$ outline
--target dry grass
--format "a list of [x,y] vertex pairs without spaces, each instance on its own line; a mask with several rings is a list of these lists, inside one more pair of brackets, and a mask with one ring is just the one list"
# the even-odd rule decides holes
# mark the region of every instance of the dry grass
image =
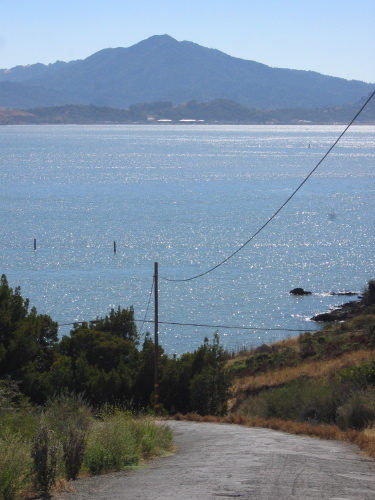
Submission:
[[[325,326],[319,334],[336,339],[331,346],[331,358],[327,358],[328,349],[324,360],[313,360],[309,359],[301,360],[297,366],[274,369],[251,376],[244,375],[234,379],[233,390],[233,398],[229,403],[229,408],[237,408],[251,393],[255,394],[260,391],[279,387],[299,378],[304,377],[315,379],[318,384],[324,384],[335,379],[338,373],[346,368],[369,362],[375,359],[375,349],[369,350],[368,336],[367,329],[374,324],[375,315],[363,314],[346,322],[335,325]],[[375,459],[375,428],[369,428],[361,431],[352,429],[342,430],[336,425],[316,425],[306,422],[288,421],[275,418],[250,418],[243,415],[233,414],[223,417],[202,417],[196,414],[181,415],[177,414],[174,419],[204,422],[216,422],[272,429],[298,435],[311,436],[323,439],[336,440],[355,444],[370,457]],[[300,338],[291,338],[275,344],[275,350],[282,351],[287,348],[296,352],[300,351]],[[259,351],[253,349],[248,351],[244,350],[228,361],[228,367],[238,362],[242,362]]]
[[[298,338],[294,337],[295,338],[291,338],[285,339],[269,345],[269,347],[276,345],[280,349],[284,349],[289,348],[299,351]],[[241,350],[238,354],[228,360],[227,365],[228,368],[235,363],[239,361],[245,361],[248,357],[252,355],[256,352],[256,348],[248,350],[246,349]]]
[[252,391],[258,391],[262,389],[280,386],[292,380],[302,376],[306,376],[312,378],[318,378],[322,380],[327,380],[338,371],[351,366],[374,359],[375,355],[375,351],[362,350],[344,354],[338,358],[319,361],[309,361],[294,367],[288,367],[271,371],[254,376],[243,377],[236,379],[232,389],[237,398],[241,399],[241,396]]
[[69,492],[73,492],[76,490],[75,489],[72,484],[72,480],[67,481],[67,480],[63,478],[59,478],[56,482],[52,490],[52,495],[57,495],[58,493]]

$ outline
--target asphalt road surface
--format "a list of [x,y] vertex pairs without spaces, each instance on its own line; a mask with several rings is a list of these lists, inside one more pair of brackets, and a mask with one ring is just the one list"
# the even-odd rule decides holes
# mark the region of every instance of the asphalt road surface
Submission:
[[214,500],[234,498],[260,500],[306,500],[319,499],[342,500],[375,500],[375,462],[361,453],[356,446],[334,441],[328,441],[292,435],[266,429],[250,428],[234,425],[173,421],[168,423],[175,433],[176,454],[152,461],[145,469],[121,472],[74,481],[75,492],[58,495],[65,500],[147,500]]

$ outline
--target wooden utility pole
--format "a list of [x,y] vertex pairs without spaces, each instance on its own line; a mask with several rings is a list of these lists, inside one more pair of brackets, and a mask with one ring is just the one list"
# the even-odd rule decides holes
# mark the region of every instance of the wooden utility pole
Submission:
[[154,359],[154,410],[156,416],[158,414],[159,406],[159,388],[158,365],[158,264],[156,261],[154,264],[154,289],[155,315],[154,344],[155,348]]

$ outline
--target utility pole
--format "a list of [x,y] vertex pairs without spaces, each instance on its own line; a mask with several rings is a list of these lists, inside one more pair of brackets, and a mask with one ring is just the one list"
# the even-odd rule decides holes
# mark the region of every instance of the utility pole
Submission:
[[154,334],[154,344],[155,348],[154,359],[154,409],[155,415],[158,415],[159,407],[159,388],[158,365],[158,264],[156,261],[154,264],[154,290],[155,316],[154,327],[155,325]]

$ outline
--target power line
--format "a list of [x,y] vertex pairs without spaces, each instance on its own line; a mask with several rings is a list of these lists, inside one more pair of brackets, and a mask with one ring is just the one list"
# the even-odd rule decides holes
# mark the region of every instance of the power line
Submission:
[[[225,259],[216,265],[206,271],[192,277],[184,279],[171,279],[159,276],[166,281],[171,282],[184,282],[193,280],[203,276],[213,271],[228,261],[238,253],[246,246],[273,220],[289,202],[313,174],[338,143],[350,127],[375,95],[375,91],[373,91],[363,105],[350,122],[313,169],[304,179],[294,191],[272,216],[242,245]],[[220,329],[219,328],[242,330],[263,331],[278,331],[301,332],[308,332],[311,330],[299,329],[273,328],[248,327],[221,325],[214,325],[174,322],[168,322],[158,321],[158,323],[166,325],[199,327]],[[145,323],[155,323],[155,321],[147,320],[147,316],[155,280],[154,278],[151,288],[144,318],[143,320],[138,320],[134,319],[135,322],[142,322],[140,334]],[[68,326],[85,323],[87,321],[78,321],[76,322],[59,324],[59,326]]]
[[[275,328],[253,327],[234,326],[222,325],[216,325],[202,324],[188,323],[174,322],[158,321],[159,324],[179,326],[187,326],[198,327],[213,328],[217,329],[221,328],[226,329],[247,330],[268,331],[279,331],[300,332],[310,332],[312,329],[299,329]],[[146,323],[154,323],[154,320],[147,320]],[[144,320],[138,320],[134,319],[135,322],[139,322]]]
[[[247,330],[260,331],[275,331],[298,332],[311,332],[311,329],[287,328],[273,328],[257,327],[253,327],[222,325],[198,324],[194,323],[172,322],[162,321],[158,321],[159,324],[175,326],[186,326],[202,328],[225,329]],[[75,322],[58,324],[58,326],[72,326],[78,324],[88,323],[92,323],[94,321],[77,321]],[[138,319],[134,319],[135,322],[148,323],[154,324],[156,322],[154,320]]]
[[197,275],[183,279],[172,279],[160,276],[160,278],[168,282],[185,282],[194,280],[212,272],[227,262],[238,253],[254,239],[282,210],[296,194],[313,174],[338,143],[343,136],[375,95],[375,90],[368,98],[361,108],[350,122],[313,169],[305,178],[294,191],[280,207],[250,238],[235,251],[222,261],[211,268]]
[[155,283],[155,279],[153,277],[153,279],[149,296],[148,303],[146,309],[145,314],[142,325],[141,326],[139,334],[141,335],[144,325],[146,322],[147,315],[151,300],[153,289]]

